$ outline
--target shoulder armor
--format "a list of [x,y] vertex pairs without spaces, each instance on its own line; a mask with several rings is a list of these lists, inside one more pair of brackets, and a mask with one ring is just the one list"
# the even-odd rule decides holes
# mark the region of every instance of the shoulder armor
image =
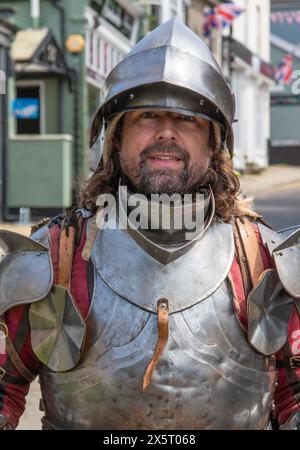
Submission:
[[280,280],[286,290],[292,297],[296,298],[300,298],[300,229],[298,229],[286,239],[276,246],[273,251],[273,255]]
[[52,286],[53,280],[53,270],[48,245],[48,227],[44,226],[32,235],[35,239],[30,238],[16,233],[4,230],[0,230],[0,245],[3,255],[0,264],[0,316],[8,310],[17,305],[33,303],[42,299],[47,296]]
[[275,353],[285,344],[288,334],[288,326],[294,301],[284,289],[280,281],[277,273],[275,269],[268,269],[263,272],[257,285],[250,293],[247,300],[248,330],[248,342],[259,352],[265,355],[270,355]]
[[261,223],[258,223],[258,226],[259,230],[264,246],[268,249],[270,256],[272,256],[274,248],[278,245],[283,241],[283,237],[278,233],[270,228]]
[[269,269],[264,271],[257,285],[250,293],[247,300],[248,314],[248,342],[258,351],[266,355],[272,354],[279,350],[285,343],[288,333],[288,325],[290,318],[293,305],[299,306],[294,298],[300,298],[300,229],[284,240],[281,235],[262,225],[259,226],[260,231],[264,245],[268,248],[270,255],[274,258],[276,269]]

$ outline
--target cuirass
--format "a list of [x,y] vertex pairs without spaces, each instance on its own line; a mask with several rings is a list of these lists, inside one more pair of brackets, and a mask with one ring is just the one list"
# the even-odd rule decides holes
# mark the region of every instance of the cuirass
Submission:
[[[267,427],[276,378],[273,358],[263,356],[250,347],[233,309],[231,288],[227,277],[233,260],[234,248],[231,225],[216,221],[187,254],[165,266],[148,254],[132,237],[126,230],[99,230],[93,247],[92,260],[94,267],[94,292],[87,320],[87,334],[80,363],[68,372],[54,372],[44,369],[40,375],[41,386],[47,424],[56,429],[179,429],[263,429]],[[170,304],[168,341],[153,373],[150,385],[143,391],[142,386],[144,374],[155,350],[158,334],[156,303],[159,298],[167,298]]]

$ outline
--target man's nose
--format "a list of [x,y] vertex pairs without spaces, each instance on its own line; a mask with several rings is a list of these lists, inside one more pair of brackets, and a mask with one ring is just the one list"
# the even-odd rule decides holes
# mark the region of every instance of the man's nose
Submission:
[[176,126],[176,123],[174,119],[169,117],[165,117],[160,119],[158,129],[156,135],[156,139],[158,140],[175,141],[179,138],[178,137]]

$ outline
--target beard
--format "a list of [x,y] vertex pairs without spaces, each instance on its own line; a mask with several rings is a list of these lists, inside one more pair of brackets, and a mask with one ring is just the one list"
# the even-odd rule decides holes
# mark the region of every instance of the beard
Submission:
[[[120,153],[120,166],[123,174],[129,181],[131,186],[138,192],[148,196],[152,194],[167,194],[170,196],[174,194],[179,194],[196,193],[199,187],[205,183],[205,176],[207,172],[209,164],[209,159],[208,152],[201,165],[190,165],[190,156],[184,148],[175,143],[156,143],[145,148],[138,157],[130,160],[126,159]],[[160,151],[166,154],[171,153],[181,159],[183,163],[182,168],[178,170],[166,168],[151,168],[147,163],[147,158],[158,151]]]

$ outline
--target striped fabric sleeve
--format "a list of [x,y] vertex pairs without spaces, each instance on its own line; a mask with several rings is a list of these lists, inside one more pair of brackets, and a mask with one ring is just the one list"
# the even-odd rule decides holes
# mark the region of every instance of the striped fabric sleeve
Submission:
[[[280,426],[285,425],[300,408],[300,368],[285,367],[279,369],[278,376],[278,385],[275,394],[275,402],[276,414]],[[299,314],[294,306],[290,319],[288,329],[288,339],[284,347],[278,352],[276,356],[278,360],[288,362],[293,357],[300,357],[300,323]]]
[[[13,364],[9,356],[5,351],[5,347],[1,349],[0,358],[0,413],[9,417],[9,423],[13,428],[17,427],[21,415],[23,414],[25,406],[25,398],[29,389],[29,383],[18,371]],[[34,375],[37,375],[40,365],[31,348],[30,333],[28,318],[28,306],[21,305],[13,308],[7,312],[4,319],[8,330],[8,335],[23,363]]]

